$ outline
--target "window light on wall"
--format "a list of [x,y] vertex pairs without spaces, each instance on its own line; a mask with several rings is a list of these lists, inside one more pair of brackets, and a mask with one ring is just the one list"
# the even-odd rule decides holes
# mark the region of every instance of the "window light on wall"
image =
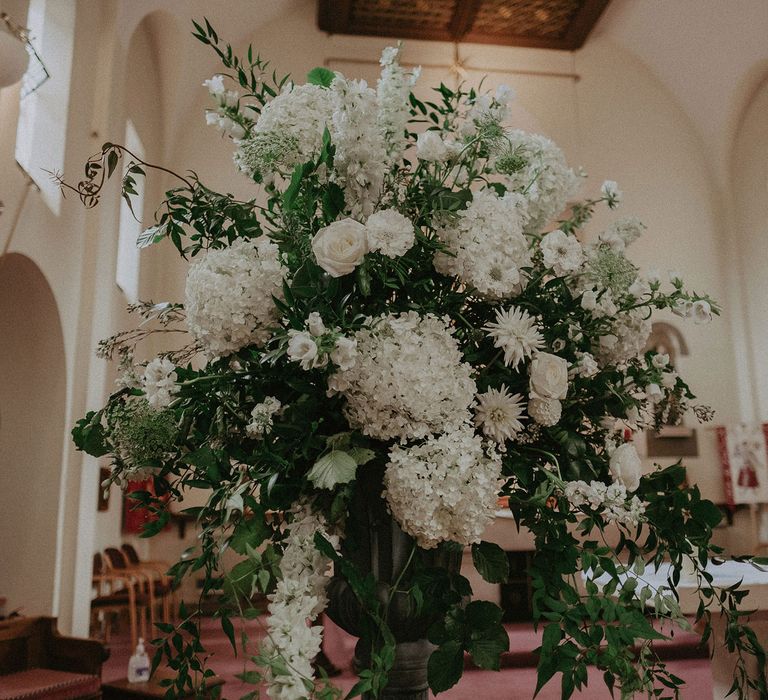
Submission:
[[[144,200],[144,178],[137,178],[135,186],[137,194],[131,197],[133,212],[125,199],[121,200],[119,223],[118,246],[115,279],[118,286],[124,293],[129,303],[136,303],[138,299],[139,278],[140,270],[139,249],[137,245],[137,239],[142,230],[142,222],[136,218],[143,216]],[[126,126],[125,147],[139,158],[144,159],[145,155],[144,147],[133,123],[128,119]],[[129,167],[129,160],[125,167]]]

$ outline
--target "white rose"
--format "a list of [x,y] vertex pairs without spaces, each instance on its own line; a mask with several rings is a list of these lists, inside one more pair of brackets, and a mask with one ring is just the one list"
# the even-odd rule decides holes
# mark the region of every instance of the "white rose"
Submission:
[[357,340],[342,336],[338,338],[334,349],[330,354],[331,360],[338,366],[340,370],[345,371],[353,368],[356,362],[357,350]]
[[709,323],[713,317],[710,303],[704,300],[699,300],[694,302],[691,308],[691,315],[696,324],[702,324]]
[[624,443],[617,448],[610,457],[609,468],[614,481],[623,484],[628,492],[633,492],[639,487],[642,468],[641,461],[636,449],[632,443]]
[[438,132],[433,130],[421,133],[417,138],[416,153],[418,158],[425,161],[442,162],[448,159],[449,151]]
[[317,337],[321,336],[326,333],[326,328],[319,313],[317,312],[312,312],[308,315],[307,324],[308,329],[312,336]]
[[312,249],[315,255],[318,265],[333,277],[340,277],[351,273],[362,262],[367,250],[366,230],[364,225],[352,219],[348,218],[333,223],[319,230],[315,235],[312,241]]
[[539,352],[533,359],[530,366],[530,379],[529,388],[531,398],[563,400],[568,392],[568,364],[566,360],[552,354]]
[[318,366],[318,347],[313,337],[307,332],[291,330],[289,333],[289,341],[287,351],[289,359],[299,363],[303,369],[307,370]]

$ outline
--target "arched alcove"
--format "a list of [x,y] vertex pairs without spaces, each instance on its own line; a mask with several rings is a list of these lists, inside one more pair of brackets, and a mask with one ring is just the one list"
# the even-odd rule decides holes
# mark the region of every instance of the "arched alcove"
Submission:
[[7,597],[7,610],[22,608],[25,615],[49,614],[53,611],[61,470],[62,441],[65,419],[66,377],[64,341],[58,310],[52,291],[41,271],[31,259],[19,254],[11,254],[0,258],[0,563],[0,591],[0,595]]

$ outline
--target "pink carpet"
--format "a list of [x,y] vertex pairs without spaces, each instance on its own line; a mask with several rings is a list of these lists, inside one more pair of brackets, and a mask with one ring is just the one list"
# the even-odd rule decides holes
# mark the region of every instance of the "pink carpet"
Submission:
[[[457,686],[439,696],[440,700],[464,700],[475,696],[487,700],[526,700],[533,697],[536,685],[536,670],[528,663],[533,659],[529,651],[538,646],[537,636],[530,624],[515,624],[507,626],[510,636],[510,651],[504,658],[502,672],[488,672],[469,667]],[[685,680],[687,684],[680,695],[684,699],[699,700],[712,697],[712,684],[709,659],[705,658],[679,658],[679,656],[697,656],[693,635],[677,635],[663,655],[671,672]],[[210,666],[226,681],[222,697],[228,700],[235,700],[254,689],[234,677],[246,668],[241,658],[236,658],[217,620],[205,619],[203,623],[203,644],[211,655]],[[332,661],[345,671],[333,680],[336,685],[346,691],[354,685],[356,678],[350,669],[355,640],[328,621],[325,650]],[[115,635],[110,644],[111,655],[103,670],[104,681],[125,677],[130,652],[130,640],[124,635]],[[599,671],[590,668],[588,689],[573,696],[582,699],[608,700],[611,696],[604,685]],[[542,700],[559,700],[561,696],[557,677],[536,696]],[[259,619],[246,623],[246,630],[254,645],[262,633]]]

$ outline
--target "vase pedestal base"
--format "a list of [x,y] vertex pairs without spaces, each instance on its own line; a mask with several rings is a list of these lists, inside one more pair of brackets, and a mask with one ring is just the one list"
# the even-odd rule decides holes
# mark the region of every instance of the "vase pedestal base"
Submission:
[[[386,687],[380,695],[378,700],[428,700],[427,662],[434,646],[424,639],[411,642],[401,642],[396,645],[394,664],[388,675],[388,682]],[[356,653],[355,662],[356,666],[366,667],[366,661]],[[365,694],[364,699],[369,700],[372,696]]]

